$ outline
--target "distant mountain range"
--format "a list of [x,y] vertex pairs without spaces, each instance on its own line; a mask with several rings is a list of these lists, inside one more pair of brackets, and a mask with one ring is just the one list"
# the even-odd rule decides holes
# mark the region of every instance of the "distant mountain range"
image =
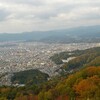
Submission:
[[26,32],[13,34],[9,33],[1,33],[0,36],[0,41],[28,41],[26,42],[31,41],[43,42],[54,43],[52,42],[58,43],[56,42],[60,43],[58,42],[63,43],[69,43],[84,42],[100,42],[100,25],[96,26],[81,27],[73,28],[60,30],[44,31],[40,31]]

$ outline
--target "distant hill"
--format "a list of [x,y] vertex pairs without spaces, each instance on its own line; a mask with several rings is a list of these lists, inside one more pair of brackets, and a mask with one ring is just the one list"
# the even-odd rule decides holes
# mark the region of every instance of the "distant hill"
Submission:
[[33,41],[46,42],[51,43],[55,42],[66,43],[81,42],[100,42],[100,26],[98,25],[99,26],[95,26],[81,27],[73,28],[60,30],[44,31],[40,31],[26,32],[13,34],[7,33],[1,33],[0,36],[0,41]]
[[[68,72],[73,71],[79,70],[85,67],[94,66],[100,66],[100,47],[94,47],[96,48],[92,48],[84,50],[78,50],[70,52],[62,52],[58,54],[55,54],[49,58],[54,62],[59,65],[62,64],[63,64],[62,67],[63,65],[62,69],[64,69],[63,73],[62,71],[63,74],[67,72],[64,72],[65,70],[68,71]],[[67,58],[72,58],[70,57],[74,57],[74,59],[71,59],[71,60],[67,62],[63,62],[62,59],[65,60],[69,59]]]
[[48,37],[42,39],[41,41],[47,42],[51,42],[49,43],[54,42],[67,43],[71,43],[75,42],[73,43],[78,42],[100,42],[100,26],[87,26],[89,27],[84,27],[72,28],[64,30],[58,30],[54,31],[53,30],[54,34]]
[[39,84],[44,82],[47,81],[48,77],[49,79],[49,75],[41,72],[41,71],[35,69],[33,70],[28,70],[14,73],[14,74],[11,80],[13,84],[14,83],[25,84],[31,84],[29,85],[34,84]]

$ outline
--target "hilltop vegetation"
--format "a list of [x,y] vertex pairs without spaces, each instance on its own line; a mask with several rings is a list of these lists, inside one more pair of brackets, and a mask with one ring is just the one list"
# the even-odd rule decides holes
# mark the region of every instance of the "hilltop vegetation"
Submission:
[[37,70],[33,69],[35,70],[28,70],[14,73],[14,74],[11,80],[13,84],[14,83],[25,84],[39,84],[44,82],[47,81],[48,77],[49,79],[49,75],[41,72],[42,71]]

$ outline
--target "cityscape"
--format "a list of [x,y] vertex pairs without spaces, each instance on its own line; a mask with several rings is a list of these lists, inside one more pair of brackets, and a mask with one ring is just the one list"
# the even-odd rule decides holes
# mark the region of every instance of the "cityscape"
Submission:
[[[83,50],[95,47],[100,47],[100,43],[72,43],[66,44],[58,43],[54,43],[48,44],[50,43],[34,42],[1,42],[0,45],[0,75],[2,78],[0,80],[0,85],[11,85],[11,80],[10,80],[14,72],[25,71],[23,70],[37,69],[43,72],[48,74],[50,77],[54,76],[58,74],[59,73],[55,71],[61,67],[61,65],[57,65],[49,58],[52,56],[57,53],[63,52],[66,51]],[[69,59],[68,60],[69,62]]]

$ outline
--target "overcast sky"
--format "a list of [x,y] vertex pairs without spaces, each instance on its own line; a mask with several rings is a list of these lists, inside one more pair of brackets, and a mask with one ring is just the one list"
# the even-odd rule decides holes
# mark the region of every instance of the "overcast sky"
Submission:
[[100,25],[100,0],[0,0],[0,33],[3,32],[20,32],[29,31],[46,30],[63,29],[72,27],[83,26],[96,25]]

